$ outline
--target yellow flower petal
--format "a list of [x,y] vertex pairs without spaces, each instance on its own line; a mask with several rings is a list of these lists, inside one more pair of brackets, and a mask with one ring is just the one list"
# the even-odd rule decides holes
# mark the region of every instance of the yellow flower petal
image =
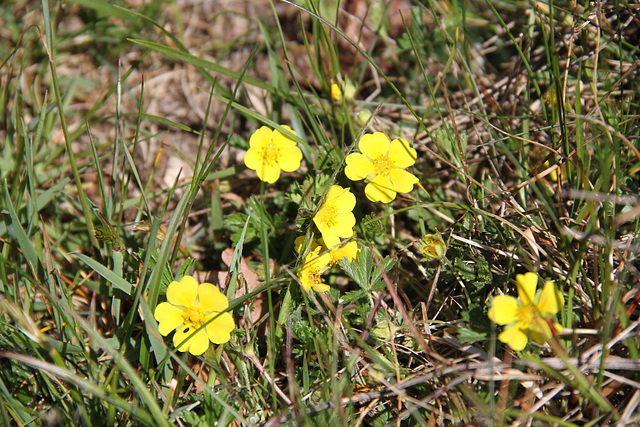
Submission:
[[269,144],[272,138],[273,132],[268,126],[263,126],[257,130],[251,135],[249,143],[251,148],[262,148],[265,144]]
[[332,203],[336,205],[340,212],[351,212],[355,207],[356,203],[356,199],[354,194],[350,192],[349,188],[343,188],[337,185],[333,185],[327,194],[326,199],[326,203]]
[[395,199],[396,193],[393,189],[393,185],[389,179],[382,176],[377,176],[374,180],[369,183],[365,188],[365,194],[369,200],[375,202],[379,201],[383,203],[389,203]]
[[196,280],[191,276],[186,275],[182,278],[180,282],[172,281],[167,288],[167,299],[169,303],[177,306],[190,307],[194,305],[197,296],[198,284]]
[[300,167],[303,156],[301,150],[296,146],[288,148],[281,149],[280,156],[278,163],[281,169],[287,172],[292,172],[298,170]]
[[413,165],[417,157],[417,153],[415,149],[412,148],[406,140],[399,138],[392,141],[389,148],[389,153],[388,157],[395,163],[395,167],[402,168],[406,168]]
[[245,154],[244,158],[244,162],[246,166],[250,169],[255,170],[259,167],[263,160],[260,156],[260,148],[256,147],[251,147]]
[[[296,147],[297,149],[297,144],[295,140],[286,134],[277,129],[273,130],[272,142],[280,147],[285,148]],[[286,125],[282,125],[283,128],[292,134],[297,136],[297,133],[290,127]]]
[[257,176],[263,181],[269,183],[275,183],[279,179],[280,175],[280,167],[276,165],[263,163],[256,170]]
[[187,327],[177,330],[173,338],[173,342],[176,347],[177,351],[183,352],[188,351],[192,354],[197,356],[202,354],[209,348],[209,339],[204,329],[204,328],[194,334],[194,330]]
[[161,335],[166,336],[184,323],[182,317],[183,311],[177,307],[166,302],[164,302],[157,305],[154,314],[155,319],[159,322],[158,329]]
[[355,259],[357,255],[358,251],[358,246],[356,241],[352,240],[341,246],[329,252],[331,259],[330,264],[334,265],[343,258],[346,258],[351,261]]
[[498,335],[498,339],[502,342],[508,344],[512,349],[516,351],[520,351],[524,349],[528,340],[527,335],[516,325],[506,329]]
[[330,290],[330,286],[320,281],[321,282],[312,282],[311,285],[312,290],[318,293],[324,293],[329,291]]
[[206,312],[221,312],[228,308],[228,298],[220,292],[217,287],[209,283],[203,283],[198,287],[199,303],[199,308]]
[[328,247],[332,247],[338,245],[341,239],[333,230],[333,228],[328,226],[325,222],[315,223],[324,240]]
[[342,90],[341,90],[339,85],[335,83],[331,83],[331,97],[334,101],[339,102],[342,100]]
[[206,325],[206,333],[210,341],[216,344],[220,344],[228,342],[230,339],[230,334],[235,328],[235,324],[233,318],[230,313],[226,312],[226,313],[211,315],[209,319],[214,318],[214,319]]
[[358,144],[361,153],[368,157],[369,159],[374,160],[380,156],[386,156],[389,149],[390,143],[389,139],[383,132],[374,132],[376,133],[363,135]]
[[517,319],[518,307],[518,302],[513,296],[505,295],[497,295],[493,300],[487,316],[494,322],[500,325],[506,325],[511,323]]
[[346,162],[345,173],[348,179],[355,181],[361,180],[365,179],[368,175],[374,171],[374,166],[371,160],[364,155],[360,153],[352,153],[346,157]]
[[355,216],[350,212],[339,212],[336,218],[337,224],[332,228],[335,234],[344,239],[350,237],[354,235],[353,227],[354,227],[356,223]]
[[420,180],[409,172],[403,169],[398,169],[396,168],[389,171],[389,177],[393,185],[395,191],[401,193],[407,193],[413,190],[413,186]]
[[556,330],[556,331],[558,334],[562,332],[563,330],[563,328],[559,323],[555,322],[554,321],[553,325]]
[[560,309],[564,306],[564,299],[562,293],[558,291],[554,282],[548,281],[545,284],[541,293],[540,300],[537,306],[540,313],[544,316],[551,316],[557,314]]
[[528,272],[524,274],[518,274],[516,277],[517,287],[519,296],[525,305],[532,304],[534,300],[535,294],[536,289],[538,281],[538,275],[533,272]]
[[549,340],[552,339],[553,335],[551,329],[547,320],[540,318],[536,318],[531,324],[529,328],[531,339],[539,344],[543,344]]
[[[306,239],[306,238],[305,234],[301,236],[297,237],[294,242],[294,248],[296,252],[296,253],[300,254],[303,249],[303,245]],[[310,243],[309,251],[312,251],[325,243],[321,243],[321,241],[317,240],[311,240]]]

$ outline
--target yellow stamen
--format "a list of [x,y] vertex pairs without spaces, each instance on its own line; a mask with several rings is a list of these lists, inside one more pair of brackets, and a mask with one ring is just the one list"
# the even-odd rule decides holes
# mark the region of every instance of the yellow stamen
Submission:
[[315,285],[320,285],[322,284],[321,280],[321,276],[318,268],[309,268],[307,272],[307,275],[310,283],[312,287]]
[[325,206],[322,211],[322,220],[328,227],[332,227],[336,225],[337,223],[337,219],[338,209],[334,206]]
[[261,157],[264,163],[271,166],[277,163],[279,156],[280,149],[271,142],[271,143],[262,147]]
[[392,168],[394,168],[394,162],[386,156],[382,155],[375,159],[373,163],[374,167],[374,171],[376,175],[388,176]]
[[189,307],[183,312],[182,317],[185,324],[188,328],[193,328],[194,330],[200,328],[206,321],[206,313],[198,307]]
[[519,307],[517,312],[517,316],[521,323],[527,327],[533,323],[536,317],[538,317],[538,311],[535,306],[531,304],[527,304]]

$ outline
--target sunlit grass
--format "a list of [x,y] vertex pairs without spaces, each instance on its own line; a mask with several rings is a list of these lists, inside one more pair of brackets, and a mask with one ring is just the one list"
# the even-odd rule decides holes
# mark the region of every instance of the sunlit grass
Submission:
[[[69,4],[21,2],[0,7],[4,40],[0,50],[0,179],[0,411],[4,424],[123,425],[276,425],[458,425],[587,425],[640,423],[637,238],[640,155],[638,123],[637,7],[630,4],[577,6],[518,2],[257,2],[243,10],[214,11],[202,5],[180,6],[157,1],[137,6],[78,0]],[[201,356],[177,350],[172,335],[162,336],[153,312],[166,299],[167,286],[187,275],[214,285],[227,297],[236,327],[227,343],[211,344]],[[530,271],[555,292],[524,290],[515,277]],[[527,327],[528,339],[508,342],[509,318]],[[206,45],[199,38],[223,22],[229,37]],[[349,195],[349,201],[331,199],[338,188]],[[200,318],[183,322],[198,328]]]

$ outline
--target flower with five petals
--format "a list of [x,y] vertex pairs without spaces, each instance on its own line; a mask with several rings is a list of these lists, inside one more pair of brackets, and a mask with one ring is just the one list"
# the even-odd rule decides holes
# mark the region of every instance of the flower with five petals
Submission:
[[[270,183],[274,183],[279,179],[281,170],[288,172],[296,171],[300,166],[302,158],[302,153],[295,140],[278,130],[272,130],[264,125],[256,131],[250,138],[250,147],[245,155],[244,162],[249,169],[256,170],[258,177],[263,181]],[[295,135],[295,133],[290,127],[283,125],[282,127]]]
[[354,214],[352,212],[356,204],[356,199],[349,189],[345,189],[338,185],[333,185],[327,194],[321,206],[313,219],[321,234],[327,248],[332,248],[340,243],[341,239],[347,238],[354,235],[353,228],[356,222]]
[[385,133],[379,132],[371,134],[365,134],[358,142],[360,153],[352,153],[347,156],[345,174],[350,180],[355,181],[366,179],[368,183],[365,189],[365,194],[369,200],[376,202],[389,203],[395,199],[397,193],[407,193],[412,191],[414,184],[419,182],[418,178],[404,169],[413,165],[417,157],[416,152],[405,139],[395,139],[391,142]]
[[163,302],[157,305],[154,316],[159,323],[158,328],[161,335],[165,336],[175,330],[173,342],[179,352],[189,351],[192,355],[202,355],[209,346],[209,342],[220,344],[228,342],[230,338],[230,332],[236,327],[230,312],[222,312],[228,308],[228,300],[213,284],[207,283],[198,284],[192,276],[184,276],[179,282],[175,281],[171,282],[167,289],[167,302]]
[[297,274],[304,290],[308,292],[311,290],[321,293],[326,292],[330,289],[330,286],[322,282],[321,274],[328,269],[331,258],[328,253],[321,253],[322,247],[318,246],[305,257],[303,266],[300,269]]
[[[519,298],[507,295],[498,295],[493,300],[487,316],[498,325],[508,325],[506,329],[498,335],[498,339],[507,344],[514,350],[519,351],[524,349],[529,338],[539,343],[544,343],[551,339],[553,335],[548,319],[553,319],[564,304],[563,295],[558,291],[554,282],[547,281],[540,293],[536,294],[536,289],[538,281],[538,274],[531,272],[517,275],[516,279]],[[562,326],[553,320],[553,326],[558,332],[562,331]]]

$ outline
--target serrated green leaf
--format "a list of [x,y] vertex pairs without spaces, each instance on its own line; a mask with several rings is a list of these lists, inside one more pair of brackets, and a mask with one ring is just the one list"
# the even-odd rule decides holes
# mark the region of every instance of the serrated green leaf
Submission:
[[486,339],[486,333],[476,331],[466,328],[460,328],[458,331],[458,340],[463,343],[474,343]]
[[191,258],[187,258],[184,262],[180,267],[176,279],[179,280],[186,275],[190,275],[193,269],[193,268],[196,264],[197,263],[195,259]]
[[346,303],[356,301],[360,299],[364,296],[366,295],[366,294],[364,290],[354,290],[356,291],[351,291],[346,293],[342,296],[342,300]]
[[[374,287],[378,290],[378,283],[382,283],[381,288],[384,288],[385,284],[382,280],[382,272],[377,267],[373,272],[372,276],[370,280],[372,291]],[[386,257],[381,262],[383,268],[385,272],[389,272],[395,264],[397,260],[396,258]]]

